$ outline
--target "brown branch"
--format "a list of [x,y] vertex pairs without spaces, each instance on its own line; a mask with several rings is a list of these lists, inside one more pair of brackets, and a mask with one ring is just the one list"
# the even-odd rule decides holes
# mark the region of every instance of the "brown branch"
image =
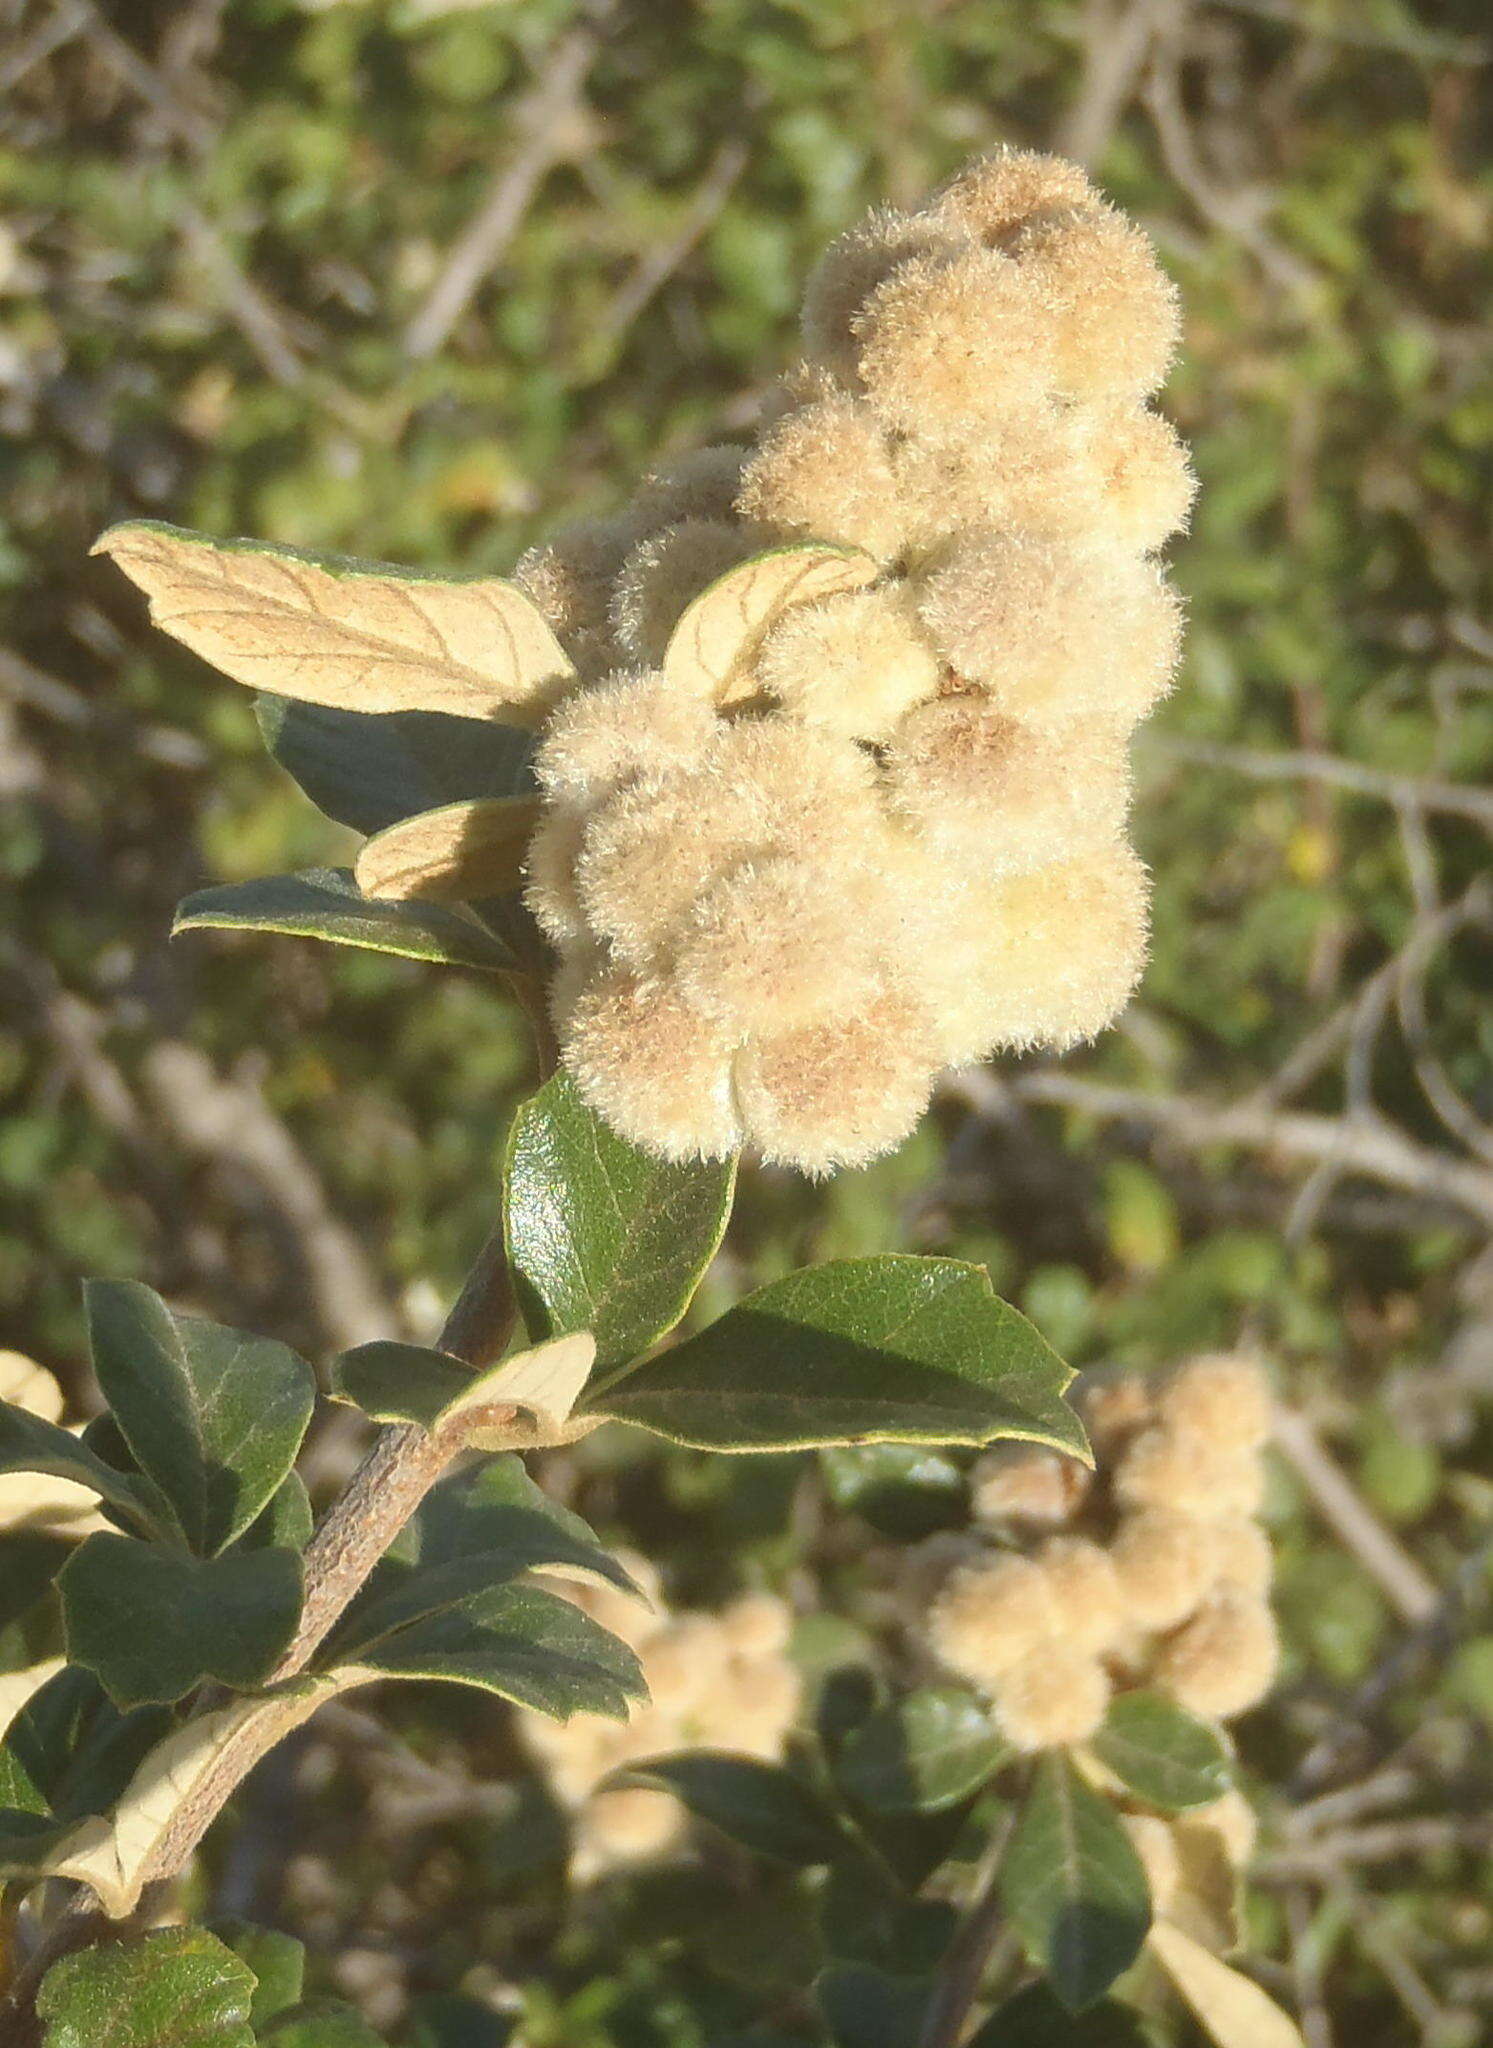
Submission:
[[1315,1507],[1351,1555],[1379,1587],[1402,1620],[1414,1626],[1422,1622],[1437,1609],[1441,1596],[1438,1588],[1371,1510],[1327,1451],[1308,1419],[1296,1409],[1280,1408],[1276,1412],[1272,1441],[1303,1484]]
[[1307,750],[1264,751],[1159,734],[1146,736],[1139,742],[1143,756],[1229,770],[1257,780],[1308,780],[1397,805],[1464,817],[1493,831],[1493,792],[1439,778],[1394,774],[1323,752]]

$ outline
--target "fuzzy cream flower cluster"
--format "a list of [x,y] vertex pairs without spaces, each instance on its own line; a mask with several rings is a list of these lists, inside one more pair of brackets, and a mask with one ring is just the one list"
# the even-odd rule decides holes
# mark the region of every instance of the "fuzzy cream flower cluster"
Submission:
[[[1145,953],[1146,877],[1125,839],[1129,732],[1168,686],[1179,646],[1180,607],[1153,553],[1185,520],[1193,485],[1181,442],[1146,401],[1163,380],[1177,337],[1176,297],[1142,234],[1068,162],[1011,150],[971,164],[917,213],[878,212],[829,248],[810,284],[803,319],[806,352],[755,447],[709,447],[650,477],[623,514],[573,527],[520,563],[516,578],[558,633],[581,678],[544,729],[536,757],[545,810],[527,859],[527,901],[563,961],[552,1000],[563,1056],[587,1098],[625,1136],[668,1157],[722,1156],[743,1143],[812,1174],[865,1160],[898,1142],[918,1119],[938,1070],[1008,1047],[1065,1046],[1102,1030],[1128,998]],[[734,605],[740,630],[728,662],[676,656],[711,585],[727,595],[701,631],[718,641]]]
[[725,1748],[766,1761],[780,1759],[801,1703],[801,1675],[785,1653],[791,1618],[785,1603],[768,1593],[744,1594],[718,1613],[699,1611],[667,1612],[656,1573],[646,1559],[625,1551],[618,1556],[651,1603],[648,1607],[610,1587],[590,1583],[558,1588],[636,1651],[649,1689],[649,1700],[635,1704],[627,1722],[582,1713],[563,1723],[527,1710],[520,1715],[522,1733],[531,1752],[545,1768],[556,1796],[575,1815],[573,1874],[583,1880],[615,1865],[660,1854],[678,1844],[688,1828],[685,1810],[670,1794],[644,1787],[596,1789],[609,1774],[630,1763],[696,1746]]
[[1098,1730],[1116,1690],[1155,1687],[1210,1721],[1226,1722],[1259,1702],[1275,1676],[1279,1643],[1269,1603],[1272,1549],[1257,1518],[1263,1490],[1262,1451],[1271,1427],[1268,1386],[1257,1362],[1219,1353],[1189,1360],[1154,1388],[1131,1376],[1094,1386],[1080,1399],[1097,1460],[1093,1474],[1062,1454],[1023,1446],[1001,1447],[978,1462],[972,1479],[975,1517],[1002,1544],[965,1553],[937,1587],[928,1622],[928,1643],[939,1662],[989,1694],[999,1726],[1014,1745],[1026,1751],[1083,1743]]

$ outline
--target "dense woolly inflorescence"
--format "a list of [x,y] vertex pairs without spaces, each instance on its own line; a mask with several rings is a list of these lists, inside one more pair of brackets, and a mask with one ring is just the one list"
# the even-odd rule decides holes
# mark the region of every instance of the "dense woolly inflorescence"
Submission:
[[[552,1006],[563,1059],[589,1101],[626,1137],[671,1159],[720,1156],[748,1142],[768,1159],[820,1174],[895,1145],[921,1114],[938,1071],[1007,1048],[1064,1047],[1102,1031],[1130,996],[1146,947],[1147,878],[1125,842],[1129,733],[1168,687],[1179,649],[1180,607],[1153,553],[1185,522],[1193,485],[1182,443],[1149,404],[1176,345],[1176,297],[1143,236],[1071,163],[1011,149],[969,165],[918,212],[877,211],[828,249],[807,287],[805,353],[753,447],[711,446],[651,475],[622,514],[574,527],[525,558],[516,574],[576,662],[579,682],[542,731],[535,762],[545,810],[528,858],[528,903],[561,959]],[[839,557],[839,581],[784,584],[724,668],[673,656],[671,641],[690,603],[753,556],[795,546]]]
[[962,1551],[938,1571],[927,1613],[927,1641],[938,1663],[987,1692],[1004,1735],[1020,1750],[1081,1744],[1098,1731],[1116,1690],[1158,1688],[1206,1720],[1225,1722],[1260,1702],[1274,1678],[1279,1645],[1269,1603],[1272,1562],[1269,1541],[1257,1518],[1263,1490],[1262,1452],[1270,1430],[1270,1390],[1258,1363],[1242,1355],[1195,1357],[1155,1384],[1129,1376],[1094,1383],[1080,1399],[1096,1457],[1092,1473],[1064,1455],[1036,1447],[1004,1446],[981,1457],[970,1476],[975,1521],[990,1540]]
[[649,1700],[635,1705],[627,1722],[581,1713],[562,1723],[528,1710],[518,1716],[528,1747],[547,1772],[554,1793],[574,1817],[572,1873],[584,1880],[616,1866],[666,1853],[680,1844],[688,1830],[685,1810],[670,1794],[645,1786],[601,1787],[603,1779],[631,1763],[696,1746],[725,1748],[766,1761],[780,1760],[801,1703],[801,1675],[785,1653],[792,1619],[784,1602],[767,1593],[744,1594],[719,1612],[668,1612],[652,1565],[632,1552],[619,1557],[649,1599],[648,1606],[602,1584],[566,1585],[559,1589],[635,1650],[649,1689]]

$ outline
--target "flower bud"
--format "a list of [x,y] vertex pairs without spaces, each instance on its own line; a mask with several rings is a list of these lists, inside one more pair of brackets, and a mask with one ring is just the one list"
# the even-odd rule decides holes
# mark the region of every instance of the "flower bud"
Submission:
[[1261,1599],[1226,1589],[1214,1595],[1162,1649],[1156,1663],[1156,1682],[1188,1710],[1213,1720],[1228,1720],[1258,1704],[1268,1692],[1278,1666],[1279,1640],[1269,1606]]
[[1099,1660],[1066,1643],[1054,1641],[1029,1651],[999,1674],[992,1695],[993,1714],[997,1727],[1018,1750],[1033,1751],[1072,1746],[1089,1740],[1103,1723],[1110,1699],[1110,1683]]

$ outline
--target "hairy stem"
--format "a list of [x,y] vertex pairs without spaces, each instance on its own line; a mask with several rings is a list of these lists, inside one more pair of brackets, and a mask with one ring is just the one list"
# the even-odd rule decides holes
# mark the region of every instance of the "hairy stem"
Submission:
[[916,2048],[956,2048],[978,1995],[989,1963],[1002,1930],[1003,1912],[1000,1891],[1001,1872],[1013,1818],[1008,1817],[996,1825],[981,1865],[973,1900],[940,1965],[933,1992]]

